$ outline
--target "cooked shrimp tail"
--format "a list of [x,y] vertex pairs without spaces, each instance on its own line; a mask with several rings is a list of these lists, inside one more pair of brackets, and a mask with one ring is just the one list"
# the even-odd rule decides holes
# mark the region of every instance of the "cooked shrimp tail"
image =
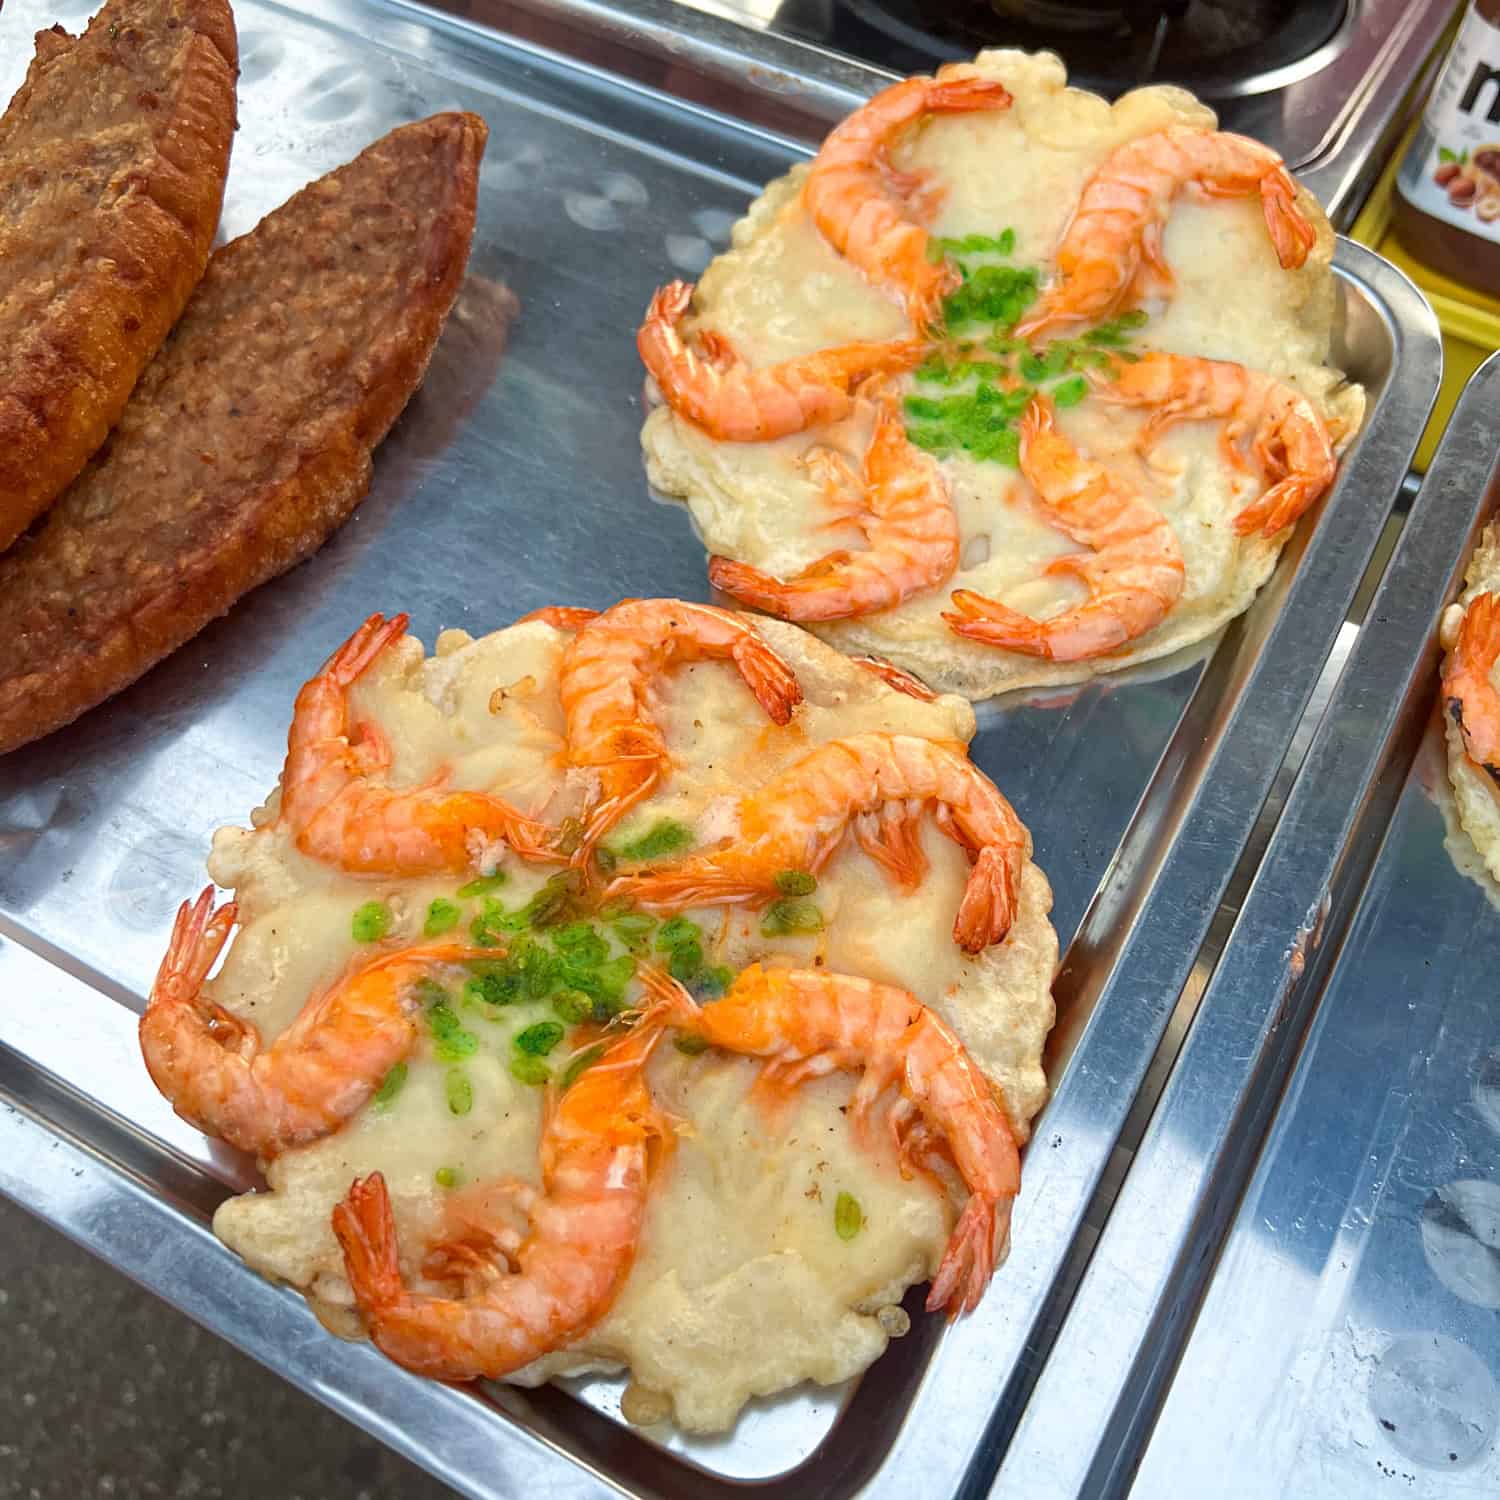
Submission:
[[1120,476],[1083,457],[1056,428],[1052,404],[1039,395],[1030,402],[1020,424],[1020,465],[1051,521],[1073,539],[1093,549],[1090,553],[1055,558],[1044,571],[1075,576],[1088,592],[1085,602],[1038,621],[970,590],[954,591],[951,610],[942,616],[956,634],[994,646],[1057,661],[1085,660],[1116,650],[1158,625],[1181,594],[1185,572],[1180,547],[1168,519]]
[[363,1300],[383,1304],[394,1302],[404,1292],[395,1222],[383,1173],[377,1171],[362,1179],[355,1178],[342,1202],[333,1211],[333,1226],[344,1256],[349,1279]]
[[1000,848],[992,846],[979,850],[960,904],[954,927],[955,939],[966,952],[977,952],[1003,938],[1013,919],[1018,897],[1012,863]]
[[641,360],[673,410],[718,440],[729,442],[766,442],[844,419],[852,411],[852,391],[870,376],[892,374],[914,366],[926,347],[918,340],[852,342],[768,366],[752,368],[735,358],[722,341],[712,340],[707,354],[692,349],[677,326],[687,311],[694,288],[678,280],[660,289],[654,296],[636,338]]
[[968,1200],[951,1235],[938,1270],[933,1280],[924,1306],[929,1313],[949,1307],[955,1314],[973,1312],[993,1276],[997,1252],[1003,1255],[1009,1232],[1009,1222],[1013,1199],[1005,1199],[999,1204],[976,1195]]
[[919,701],[934,702],[939,695],[918,678],[885,659],[871,656],[855,656],[850,658],[853,663],[870,672],[895,691]]
[[598,616],[599,611],[583,607],[553,605],[540,607],[518,618],[513,624],[519,625],[534,621],[541,621],[564,633],[574,633]]

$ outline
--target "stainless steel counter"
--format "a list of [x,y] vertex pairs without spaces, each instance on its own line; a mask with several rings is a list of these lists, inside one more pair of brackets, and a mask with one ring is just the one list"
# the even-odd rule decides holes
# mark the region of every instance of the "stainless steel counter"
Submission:
[[1159,1105],[994,1492],[1032,1494],[1040,1476],[1060,1493],[1124,1493],[1145,1497],[1197,1492],[1250,1497],[1367,1495],[1383,1479],[1398,1480],[1425,1496],[1496,1494],[1500,1464],[1492,1439],[1500,1420],[1500,1061],[1492,986],[1500,953],[1500,894],[1454,817],[1437,706],[1438,627],[1481,525],[1500,500],[1500,355],[1474,376],[1449,426]]
[[[1061,1019],[1047,1065],[1056,1090],[1029,1154],[1010,1260],[977,1314],[951,1327],[924,1317],[859,1383],[762,1402],[722,1441],[645,1438],[619,1421],[620,1382],[596,1378],[563,1388],[459,1390],[413,1379],[371,1351],[330,1339],[298,1299],[247,1272],[206,1229],[215,1205],[256,1182],[252,1164],[180,1123],[154,1093],[135,1055],[134,1025],[178,900],[198,887],[211,829],[243,818],[276,778],[295,687],[369,610],[407,608],[424,639],[450,624],[481,632],[545,602],[604,605],[625,594],[704,595],[703,554],[682,510],[652,500],[638,463],[641,382],[630,333],[658,281],[702,269],[760,185],[798,157],[778,132],[723,116],[466,17],[377,0],[306,0],[295,13],[267,0],[240,0],[241,110],[224,225],[231,234],[392,125],[444,107],[476,108],[491,124],[471,271],[423,388],[379,455],[371,497],[315,559],[257,593],[110,705],[0,766],[0,1189],[470,1495],[595,1494],[608,1484],[638,1496],[883,1495],[977,1493],[1005,1451],[1114,1185],[1108,1173],[1132,1110],[1148,1110],[1165,1067],[1157,1051],[1174,1011],[1184,1020],[1217,953],[1214,922],[1372,555],[1436,389],[1440,349],[1433,317],[1407,282],[1366,250],[1339,245],[1340,363],[1372,392],[1371,414],[1314,526],[1304,524],[1252,608],[1215,640],[1163,662],[1064,692],[1019,694],[983,707],[974,756],[1016,803],[1053,883],[1064,961],[1056,984]],[[20,78],[22,37],[52,21],[78,22],[87,4],[11,0],[0,19],[0,95]],[[776,56],[781,95],[809,99],[824,85]],[[684,53],[673,77],[684,96],[712,92],[713,78]],[[508,325],[500,283],[519,297],[520,315]]]

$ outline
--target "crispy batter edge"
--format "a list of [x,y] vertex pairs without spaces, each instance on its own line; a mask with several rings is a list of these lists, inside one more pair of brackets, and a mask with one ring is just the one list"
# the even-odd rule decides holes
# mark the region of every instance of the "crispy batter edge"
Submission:
[[423,257],[430,274],[421,297],[407,304],[411,332],[375,386],[347,410],[339,432],[324,450],[308,455],[288,480],[268,486],[241,510],[237,525],[225,534],[219,546],[190,560],[168,585],[147,598],[121,597],[115,626],[101,637],[79,642],[75,651],[47,671],[0,683],[0,755],[62,727],[128,685],[226,611],[246,593],[310,555],[347,519],[370,487],[372,455],[421,382],[463,278],[476,218],[479,166],[488,132],[478,115],[454,113],[421,122],[435,132],[452,131],[454,139],[448,202],[434,218]]
[[[78,286],[51,307],[40,331],[54,362],[21,368],[0,398],[0,551],[6,547],[72,482],[118,420],[136,380],[169,333],[205,269],[220,213],[235,121],[237,40],[228,0],[188,0],[186,53],[172,93],[157,114],[151,153],[133,169],[134,182],[111,211],[97,209],[79,244],[91,257]],[[80,39],[40,32],[36,57],[4,116],[12,123],[26,114],[41,73],[54,68],[79,73],[74,88],[89,88],[87,44],[92,33],[130,22],[131,0],[111,0]]]

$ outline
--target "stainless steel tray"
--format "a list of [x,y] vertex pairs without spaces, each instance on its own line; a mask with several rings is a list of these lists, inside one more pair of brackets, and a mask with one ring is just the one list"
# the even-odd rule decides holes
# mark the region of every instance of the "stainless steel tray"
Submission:
[[[461,1391],[411,1379],[368,1349],[331,1340],[296,1297],[249,1274],[206,1230],[214,1205],[255,1180],[245,1161],[186,1128],[154,1094],[136,1058],[133,1030],[177,900],[198,886],[212,828],[242,818],[277,776],[295,687],[370,609],[408,608],[425,639],[449,623],[482,632],[544,602],[606,604],[627,593],[704,593],[703,557],[681,510],[652,503],[638,465],[639,371],[630,334],[656,282],[701,268],[755,190],[795,156],[778,137],[467,23],[373,0],[309,0],[299,11],[243,0],[240,121],[224,227],[232,233],[393,124],[448,106],[476,108],[492,127],[470,276],[424,387],[381,452],[370,499],[313,561],[256,594],[119,699],[44,743],[0,761],[0,1189],[470,1495],[596,1493],[605,1482],[639,1495],[911,1493],[948,1495],[984,1482],[1034,1378],[1113,1149],[1393,502],[1435,391],[1440,359],[1436,325],[1415,290],[1384,262],[1353,245],[1339,246],[1340,362],[1372,391],[1372,413],[1314,530],[1305,526],[1250,612],[1200,649],[1139,672],[1063,693],[1022,695],[984,707],[975,753],[1028,820],[1053,886],[1065,958],[1056,988],[1062,1017],[1048,1065],[1059,1085],[1029,1156],[1012,1255],[979,1313],[950,1329],[926,1318],[852,1389],[806,1391],[753,1407],[730,1439],[655,1446],[617,1421],[618,1382],[597,1380],[562,1389]],[[0,92],[20,76],[19,37],[58,18],[47,0],[11,0],[0,23]],[[497,281],[516,291],[522,311],[508,335],[497,318]]]
[[[1478,531],[1500,503],[1500,355],[1472,377],[1446,432],[1232,934],[994,1492],[1034,1495],[1039,1475],[1059,1493],[1124,1493],[1139,1462],[1134,1495],[1365,1496],[1381,1478],[1396,1478],[1426,1496],[1500,1492],[1500,1334],[1500,1039],[1493,1000],[1500,959],[1500,895],[1453,816],[1437,697],[1438,619],[1457,592]],[[1182,1331],[1192,1331],[1174,1371]]]

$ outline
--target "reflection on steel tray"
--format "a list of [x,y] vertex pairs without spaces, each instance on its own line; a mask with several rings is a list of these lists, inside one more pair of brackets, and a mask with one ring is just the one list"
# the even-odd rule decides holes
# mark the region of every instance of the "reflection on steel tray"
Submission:
[[[745,1480],[768,1496],[909,1493],[912,1473],[936,1496],[985,1479],[1035,1373],[1054,1301],[1123,1122],[1397,492],[1437,383],[1437,330],[1411,287],[1369,252],[1340,245],[1341,345],[1334,357],[1371,391],[1371,415],[1314,530],[1305,525],[1250,611],[1204,648],[1135,676],[986,706],[974,752],[1027,820],[1056,891],[1055,921],[1066,946],[1051,1074],[1059,1084],[1029,1158],[1011,1257],[977,1314],[950,1328],[925,1317],[853,1389],[809,1390],[749,1410],[730,1438],[657,1444],[619,1423],[620,1381],[593,1379],[562,1389],[463,1391],[413,1379],[370,1350],[330,1339],[299,1300],[246,1271],[206,1230],[215,1203],[254,1181],[247,1163],[184,1126],[153,1093],[136,1056],[133,1027],[177,901],[197,887],[212,828],[240,818],[277,774],[294,688],[365,613],[405,607],[427,641],[445,624],[482,632],[546,602],[604,605],[625,594],[700,593],[703,556],[682,511],[653,504],[638,465],[640,372],[630,335],[652,289],[669,268],[696,274],[762,182],[784,170],[793,152],[776,138],[471,27],[365,0],[311,0],[298,12],[242,0],[240,121],[224,224],[230,234],[394,124],[450,107],[477,109],[492,126],[469,279],[423,388],[379,455],[371,497],[319,556],[255,595],[113,703],[0,765],[0,1019],[0,1189],[470,1495],[593,1493],[608,1483],[637,1495],[728,1496]],[[12,0],[0,22],[8,36],[83,17],[86,3]],[[522,309],[502,350],[488,309],[503,282]],[[0,91],[14,86],[21,68],[10,47],[0,57]]]
[[[1137,1493],[1201,1492],[1229,1469],[1239,1496],[1365,1496],[1387,1478],[1428,1498],[1500,1491],[1500,1350],[1494,1314],[1500,1303],[1500,1044],[1493,994],[1500,953],[1500,894],[1454,816],[1438,707],[1438,620],[1456,593],[1480,528],[1500,507],[1500,355],[1475,374],[1449,424],[1349,663],[1241,913],[1240,922],[1141,1151],[1146,1170],[1126,1186],[1074,1308],[1080,1321],[1056,1348],[1079,1371],[1096,1361],[1127,1373],[1123,1383],[1060,1381],[1070,1400],[1066,1435],[1037,1402],[1011,1454],[1015,1471],[996,1493],[1030,1494],[1038,1472],[1067,1485],[1083,1471],[1079,1434],[1101,1429],[1117,1396],[1109,1463],[1122,1481],[1143,1449]],[[1175,1374],[1156,1355],[1165,1327],[1148,1304],[1159,1279],[1171,1282],[1180,1316],[1197,1320]],[[1215,1144],[1224,1117],[1268,1113],[1285,1094],[1258,1161],[1223,1152]],[[1225,1244],[1199,1307],[1198,1299],[1219,1239]],[[1307,939],[1290,948],[1285,935],[1302,921]],[[1158,1169],[1170,1141],[1171,1181]],[[1087,1327],[1107,1307],[1110,1328]]]

